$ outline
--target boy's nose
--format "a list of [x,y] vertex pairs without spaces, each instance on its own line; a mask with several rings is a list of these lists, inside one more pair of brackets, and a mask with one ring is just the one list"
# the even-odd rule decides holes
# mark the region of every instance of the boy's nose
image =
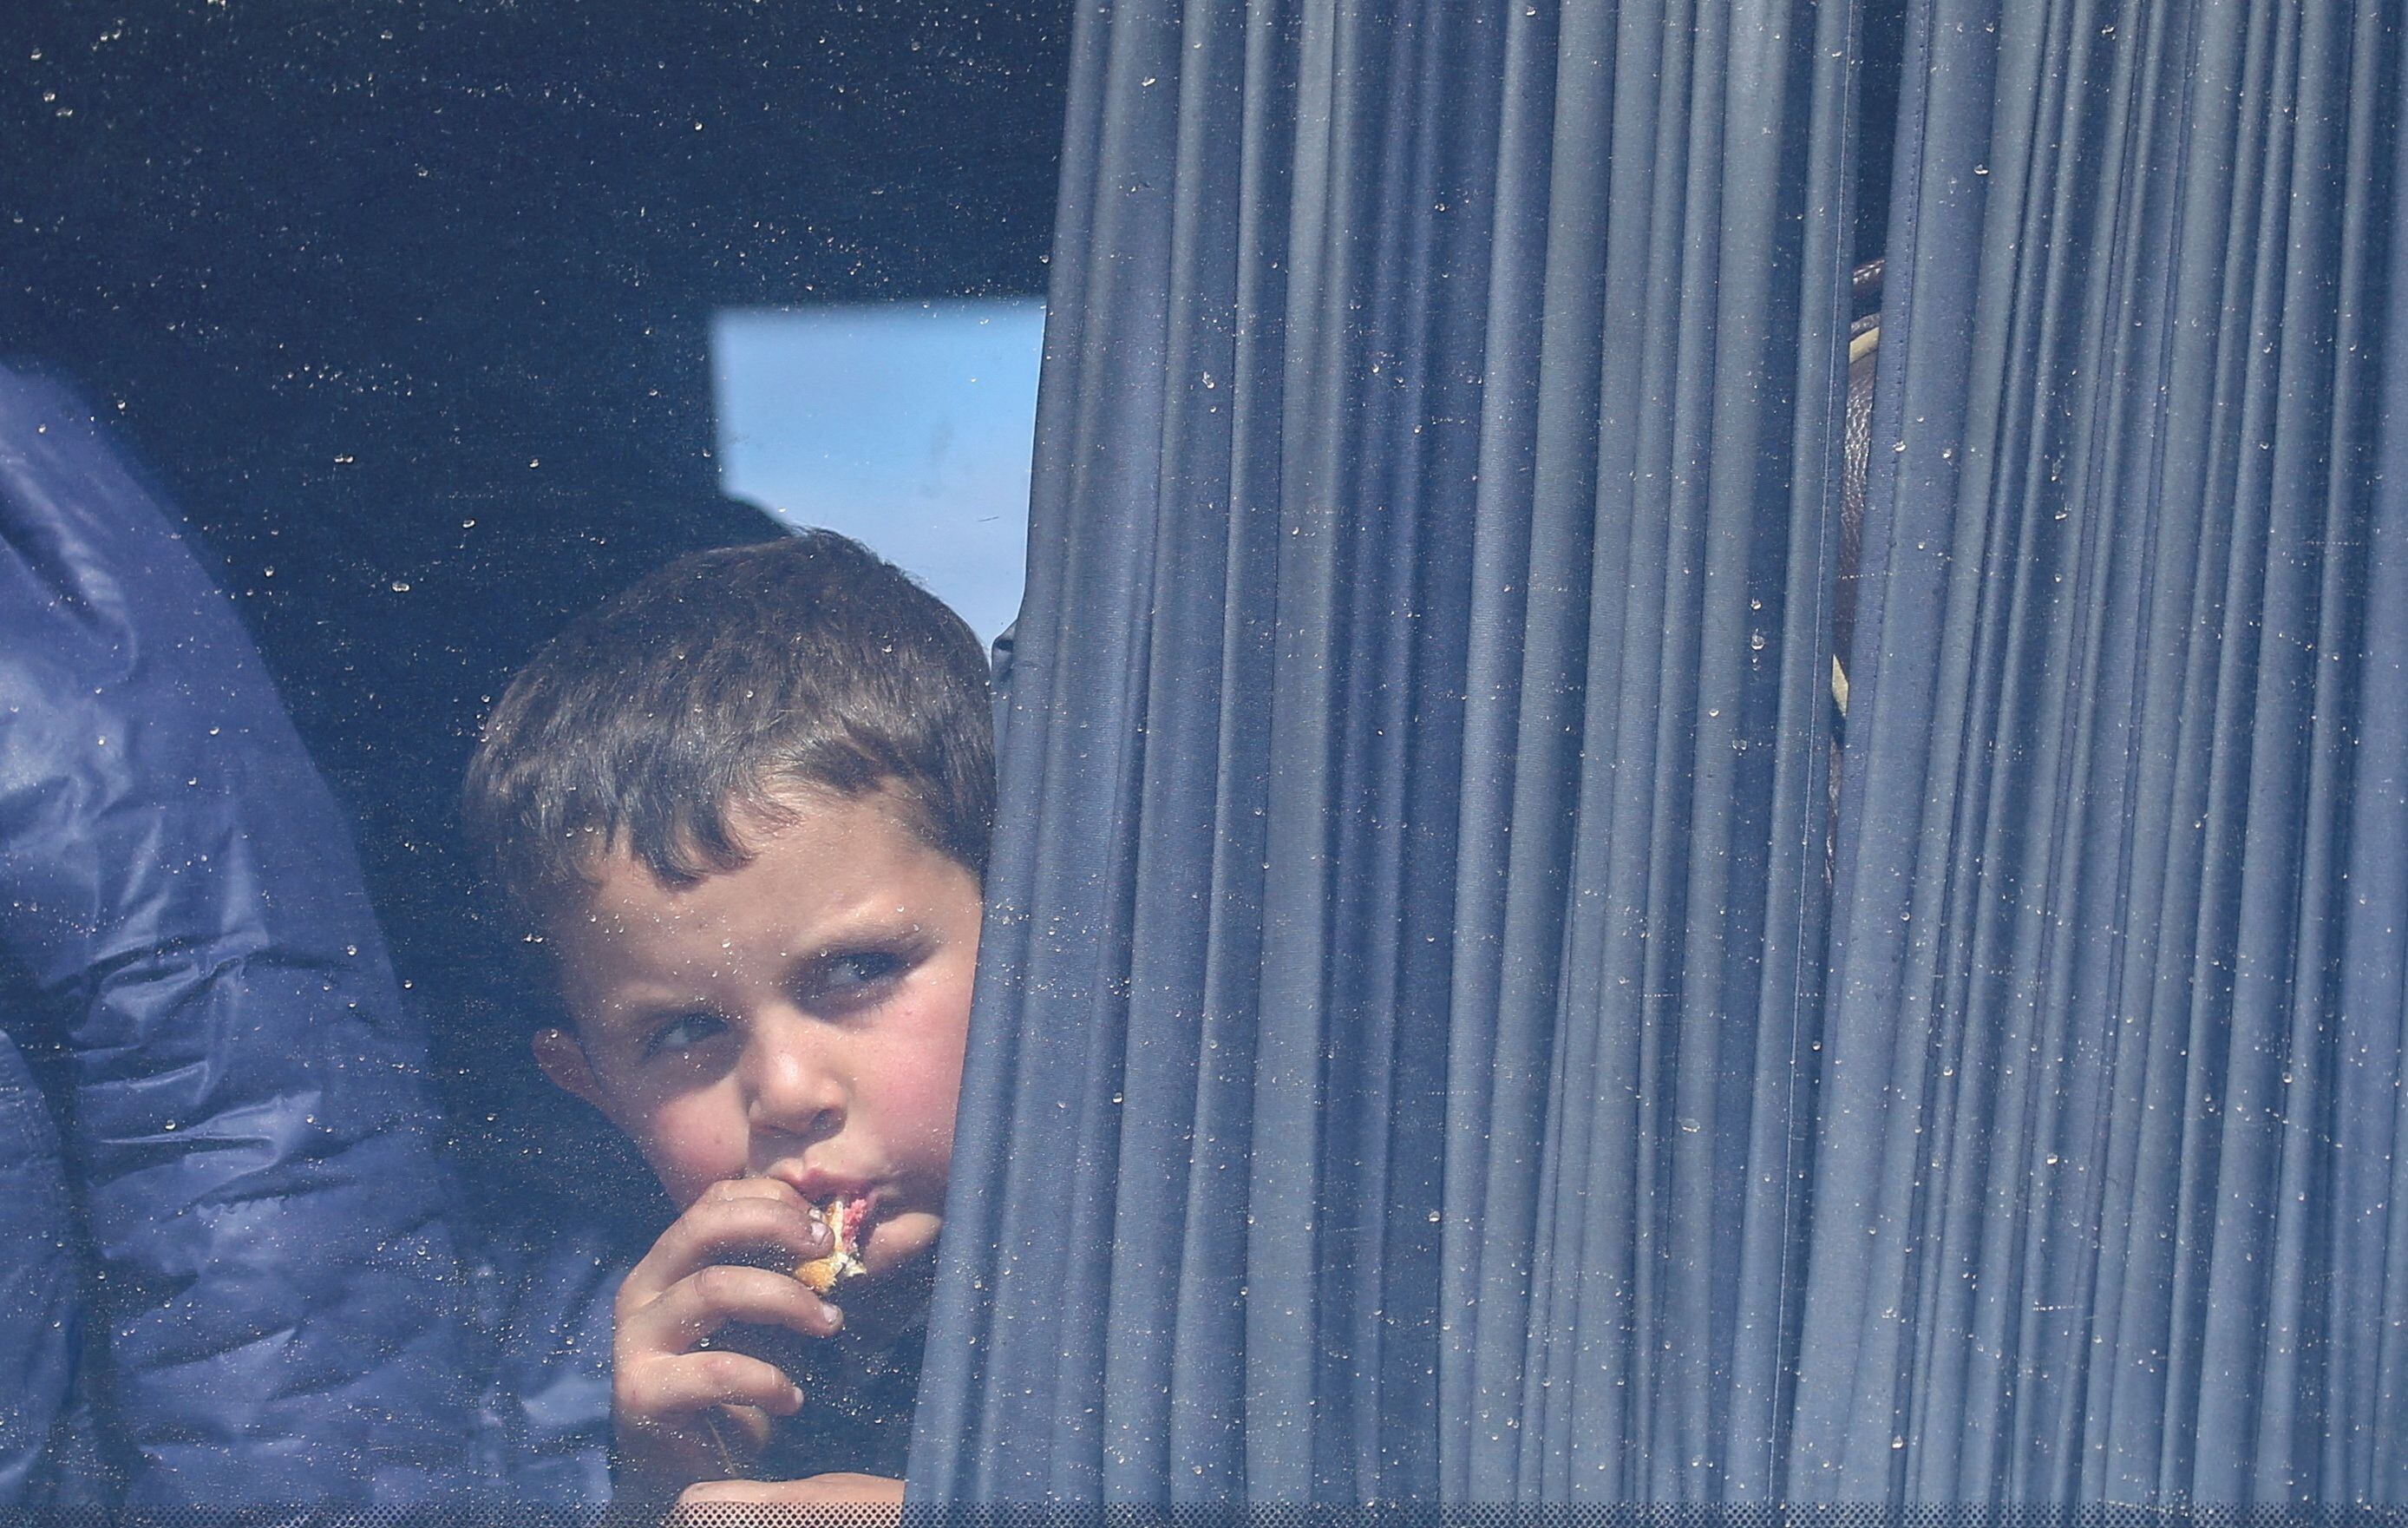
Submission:
[[792,1037],[766,1036],[750,1048],[746,1060],[749,1122],[754,1130],[805,1141],[821,1139],[838,1132],[844,1121],[846,1094],[840,1075],[823,1047]]

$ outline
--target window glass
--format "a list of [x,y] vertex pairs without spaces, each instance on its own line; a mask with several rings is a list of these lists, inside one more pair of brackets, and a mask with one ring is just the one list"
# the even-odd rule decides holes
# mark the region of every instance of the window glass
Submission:
[[[1071,12],[1060,0],[946,0],[911,6],[690,4],[655,10],[521,0],[342,7],[217,0],[202,5],[13,10],[0,48],[0,123],[14,166],[0,195],[0,420],[7,518],[0,526],[0,1202],[41,1210],[0,1224],[0,1285],[35,1304],[0,1309],[0,1517],[21,1505],[411,1499],[465,1458],[510,1457],[529,1494],[577,1503],[604,1491],[592,1420],[607,1392],[609,1234],[658,1231],[662,1193],[617,1131],[539,1075],[529,1036],[562,1017],[543,944],[485,888],[456,809],[478,728],[510,676],[573,617],[679,555],[839,523],[937,586],[992,638],[1018,599],[1036,353],[1055,195]],[[410,1278],[455,1255],[467,1283],[452,1325]],[[880,980],[879,952],[849,951],[825,976]],[[284,1206],[340,1199],[350,1230]],[[34,919],[87,908],[86,936]],[[323,1394],[274,1394],[262,1364]],[[322,1490],[278,1471],[314,1459]],[[112,1009],[113,981],[152,995]]]

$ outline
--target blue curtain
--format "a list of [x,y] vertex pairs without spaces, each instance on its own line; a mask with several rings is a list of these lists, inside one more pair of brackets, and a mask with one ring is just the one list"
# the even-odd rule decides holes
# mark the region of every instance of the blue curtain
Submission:
[[1791,1487],[1800,1494],[1848,1498],[2308,1502],[2408,1499],[2402,1391],[2408,1217],[2392,1217],[2401,1103],[2402,677],[2408,603],[2398,447],[2403,326],[2389,315],[2401,45],[2395,14],[2374,4],[1977,5],[1918,6],[1908,42],[1847,733]]
[[[1919,3],[1912,12],[1860,571],[1842,567],[1857,22],[1847,4],[1121,0],[1079,10],[1025,606],[1010,699],[987,935],[910,1484],[919,1501],[2395,1499],[2408,1221],[2387,1218],[2400,1098],[2404,805],[2398,478],[2376,473],[2398,39],[2375,7]],[[1843,573],[1856,572],[1853,637],[1837,651]]]

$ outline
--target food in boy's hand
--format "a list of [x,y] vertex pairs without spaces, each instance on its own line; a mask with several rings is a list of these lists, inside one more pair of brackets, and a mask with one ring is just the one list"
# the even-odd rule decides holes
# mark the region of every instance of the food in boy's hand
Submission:
[[841,1279],[857,1276],[867,1271],[858,1254],[859,1236],[867,1206],[866,1200],[838,1200],[824,1207],[815,1205],[812,1213],[827,1226],[833,1239],[833,1249],[825,1256],[805,1261],[796,1268],[794,1275],[815,1292],[825,1294]]

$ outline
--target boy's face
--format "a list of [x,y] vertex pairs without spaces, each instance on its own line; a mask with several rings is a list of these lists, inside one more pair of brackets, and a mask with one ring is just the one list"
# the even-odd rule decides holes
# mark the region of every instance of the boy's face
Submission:
[[872,1202],[862,1258],[870,1275],[882,1274],[928,1251],[940,1225],[981,919],[980,887],[968,870],[911,834],[883,793],[851,799],[799,791],[786,800],[792,815],[775,827],[736,823],[755,855],[747,866],[672,888],[622,852],[604,860],[592,896],[555,925],[552,939],[575,1034],[548,1030],[536,1038],[538,1059],[552,1080],[588,1101],[637,1143],[681,1211],[715,1181],[753,1175],[780,1178],[814,1204],[866,1196]]

